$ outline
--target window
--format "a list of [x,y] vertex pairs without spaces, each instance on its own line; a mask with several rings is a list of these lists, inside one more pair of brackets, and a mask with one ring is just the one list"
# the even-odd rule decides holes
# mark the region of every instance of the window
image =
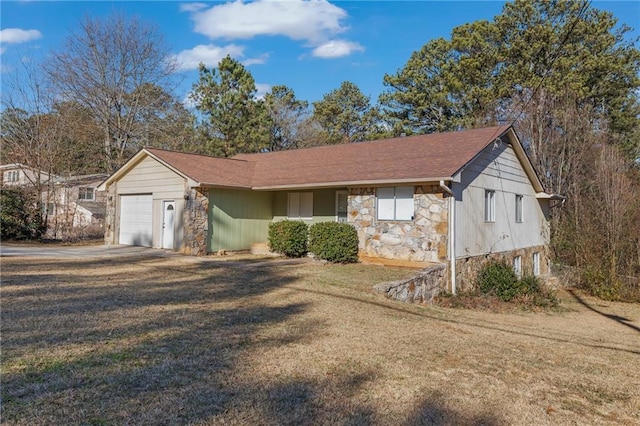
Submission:
[[522,223],[523,221],[523,196],[521,195],[515,195],[515,219],[516,223]]
[[301,193],[288,193],[288,219],[313,219],[313,192],[303,192]]
[[414,214],[414,201],[413,199],[414,187],[392,187],[390,188],[378,188],[377,207],[377,218],[380,220],[391,220],[404,221],[413,220]]
[[92,188],[81,188],[83,187],[79,188],[79,192],[78,199],[81,200],[94,200],[94,189]]
[[21,173],[17,170],[13,170],[15,171],[9,171],[5,173],[5,180],[8,182],[18,182],[19,180],[19,173]]
[[50,216],[54,215],[54,207],[55,207],[54,203],[46,203],[42,205],[43,211],[43,213],[48,216]]
[[495,222],[495,190],[485,190],[485,222]]
[[517,256],[513,258],[513,268],[518,278],[521,278],[522,274],[522,258],[521,256]]
[[539,276],[540,274],[540,255],[538,252],[534,252],[536,253],[533,253],[533,272],[534,276]]

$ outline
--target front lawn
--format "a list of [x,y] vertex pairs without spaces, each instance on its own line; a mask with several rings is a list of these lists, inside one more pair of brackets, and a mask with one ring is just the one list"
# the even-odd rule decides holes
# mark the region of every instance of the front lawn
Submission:
[[406,277],[410,270],[361,265],[295,264],[280,261],[232,262],[184,257],[92,260],[20,258],[2,258],[1,319],[2,345],[2,424],[48,424],[360,424],[401,425],[424,424],[637,424],[640,420],[640,306],[597,301],[579,295],[563,294],[562,312],[504,314],[403,304],[388,300],[372,289],[373,283]]

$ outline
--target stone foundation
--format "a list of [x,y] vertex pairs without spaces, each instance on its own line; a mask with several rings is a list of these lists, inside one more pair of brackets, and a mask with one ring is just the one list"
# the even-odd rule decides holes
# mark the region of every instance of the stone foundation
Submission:
[[195,188],[188,191],[189,198],[185,204],[183,212],[184,234],[184,239],[181,251],[184,254],[197,256],[207,254],[208,216],[208,211],[209,203],[207,189]]
[[117,184],[113,183],[106,192],[106,208],[104,222],[104,240],[106,245],[113,245],[117,243],[116,234],[116,214]]
[[412,278],[398,281],[375,284],[374,289],[385,293],[386,297],[410,303],[431,303],[436,296],[445,288],[446,282],[446,266],[443,264],[438,264],[422,270],[419,274]]
[[349,188],[348,223],[352,224],[358,232],[360,252],[366,256],[405,260],[417,262],[445,262],[447,255],[448,212],[448,200],[443,195],[438,185],[415,186],[414,193],[414,218],[410,221],[381,221],[376,219],[376,188]]
[[491,261],[496,261],[505,260],[510,266],[513,262],[514,257],[521,256],[522,260],[522,275],[533,275],[533,253],[539,253],[540,257],[540,272],[539,277],[546,281],[550,276],[550,262],[548,246],[534,246],[533,247],[523,248],[505,252],[493,253],[456,260],[456,286],[457,290],[471,290],[475,288],[475,279],[482,268]]

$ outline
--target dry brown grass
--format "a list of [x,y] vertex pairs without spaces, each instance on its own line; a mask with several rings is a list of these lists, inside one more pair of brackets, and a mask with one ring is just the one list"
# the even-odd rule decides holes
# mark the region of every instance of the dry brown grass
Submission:
[[563,294],[563,313],[497,313],[408,305],[387,300],[371,289],[374,282],[398,279],[406,270],[360,265],[289,264],[285,262],[241,259],[228,262],[180,257],[94,260],[2,258],[2,424],[49,424],[369,424],[392,425],[435,424],[636,424],[640,421],[640,305],[605,303],[576,294]]

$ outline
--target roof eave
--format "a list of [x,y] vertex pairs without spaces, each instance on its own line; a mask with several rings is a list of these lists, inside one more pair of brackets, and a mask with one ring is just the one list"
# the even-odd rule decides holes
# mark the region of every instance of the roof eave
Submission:
[[421,184],[439,182],[440,180],[449,182],[453,179],[450,175],[445,177],[423,177],[417,178],[395,179],[364,180],[360,181],[319,182],[291,184],[254,186],[250,189],[257,190],[276,190],[299,189],[305,189],[314,188],[321,189],[325,188],[346,187],[382,186],[390,186],[400,184]]

